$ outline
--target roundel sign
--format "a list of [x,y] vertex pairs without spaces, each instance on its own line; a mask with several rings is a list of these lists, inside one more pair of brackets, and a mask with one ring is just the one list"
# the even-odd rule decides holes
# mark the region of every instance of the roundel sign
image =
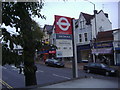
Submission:
[[72,27],[71,22],[71,18],[62,16],[55,16],[55,33],[64,34],[72,34]]

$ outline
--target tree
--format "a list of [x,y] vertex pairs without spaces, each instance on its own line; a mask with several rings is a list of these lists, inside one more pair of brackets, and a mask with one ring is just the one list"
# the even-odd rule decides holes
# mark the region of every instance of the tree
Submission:
[[[34,63],[34,58],[35,50],[39,48],[37,46],[41,47],[41,39],[43,35],[38,24],[33,20],[32,21],[32,16],[37,16],[42,19],[46,17],[45,16],[40,14],[40,12],[44,4],[42,1],[42,0],[39,2],[3,2],[2,5],[2,23],[3,23],[7,26],[15,27],[17,32],[20,34],[16,35],[12,35],[8,32],[9,30],[4,29],[2,30],[3,34],[3,41],[5,41],[6,42],[2,45],[3,55],[3,59],[2,57],[3,63],[4,64],[8,63],[10,64],[15,63],[18,58],[20,58],[18,54],[14,51],[13,46],[14,48],[14,44],[22,46],[23,50],[23,58],[24,66],[25,84],[26,86],[35,85],[37,84],[36,77],[36,72],[37,68]],[[8,57],[5,57],[6,53]],[[9,41],[9,44],[5,44],[8,43]]]

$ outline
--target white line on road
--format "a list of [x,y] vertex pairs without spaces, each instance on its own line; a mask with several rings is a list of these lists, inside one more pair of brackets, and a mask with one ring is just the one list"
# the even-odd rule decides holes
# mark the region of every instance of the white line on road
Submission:
[[62,78],[71,79],[71,78],[63,76],[57,75],[58,74],[53,74],[53,76],[61,77]]
[[13,69],[11,70],[18,71],[19,71],[19,69]]
[[35,71],[38,72],[43,72],[45,71],[39,70]]
[[13,65],[11,65],[12,68],[17,68]]

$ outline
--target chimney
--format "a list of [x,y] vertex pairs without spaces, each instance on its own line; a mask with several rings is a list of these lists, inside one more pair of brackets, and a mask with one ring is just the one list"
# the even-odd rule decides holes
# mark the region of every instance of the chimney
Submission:
[[97,10],[94,10],[94,14],[97,14]]
[[108,19],[108,14],[106,13],[105,14],[105,15]]

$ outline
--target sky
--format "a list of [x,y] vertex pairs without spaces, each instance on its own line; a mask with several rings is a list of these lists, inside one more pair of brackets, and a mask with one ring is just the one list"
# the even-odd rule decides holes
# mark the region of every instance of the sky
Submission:
[[[54,21],[54,15],[66,16],[69,17],[77,19],[79,18],[80,12],[88,13],[89,14],[93,15],[94,5],[89,2],[90,1],[93,3],[95,4],[95,9],[99,11],[102,10],[106,13],[108,13],[109,17],[109,19],[112,23],[112,29],[117,29],[118,27],[118,3],[120,0],[99,0],[102,2],[98,2],[98,0],[91,0],[87,1],[89,0],[65,0],[67,1],[61,0],[42,0],[44,1],[44,5],[42,11],[41,9],[41,14],[45,15],[46,16],[46,20],[44,19],[39,18],[35,17],[34,20],[43,28],[45,24],[52,25],[53,25]],[[13,34],[17,33],[16,32],[15,28],[11,28],[10,26],[5,26],[3,23],[2,27],[4,27],[8,28],[9,32],[11,32]],[[119,27],[120,29],[120,24]]]
[[[94,5],[92,3],[96,4],[95,5],[95,9],[99,11],[102,10],[106,13],[108,13],[110,21],[112,22],[112,29],[114,29],[118,28],[118,1],[120,0],[101,0],[101,2],[99,2],[96,0],[91,0],[87,1],[89,0],[84,1],[86,0],[69,0],[65,1],[61,0],[44,0],[44,6],[42,10],[41,9],[41,14],[42,14],[46,16],[46,20],[44,20],[40,18],[34,18],[35,21],[38,22],[41,27],[44,27],[45,24],[52,25],[53,25],[54,21],[54,15],[58,15],[65,16],[77,19],[79,18],[80,12],[82,12],[86,13],[91,14],[93,15]],[[93,3],[88,2],[91,1]]]

